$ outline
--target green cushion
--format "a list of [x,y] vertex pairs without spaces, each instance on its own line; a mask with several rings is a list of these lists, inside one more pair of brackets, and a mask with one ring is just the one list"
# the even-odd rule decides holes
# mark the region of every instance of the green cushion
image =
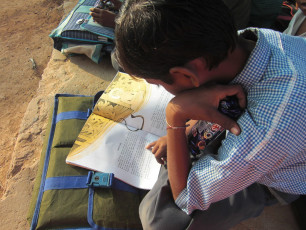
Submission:
[[[51,111],[40,161],[33,193],[32,201],[29,210],[28,219],[31,224],[35,209],[39,208],[39,213],[37,223],[32,229],[48,229],[83,228],[91,228],[87,221],[88,197],[89,193],[88,188],[57,190],[48,190],[43,193],[40,205],[38,205],[37,198],[39,193],[39,189],[44,186],[42,178],[43,168],[46,167],[45,160],[48,144],[50,131],[52,128],[52,114],[58,115],[62,112],[77,111],[87,112],[88,109],[92,108],[93,101],[93,97],[79,97],[63,95],[58,97],[58,105]],[[93,214],[93,219],[96,225],[107,228],[132,229],[142,229],[138,213],[138,209],[140,202],[146,193],[146,191],[139,190],[139,193],[134,193],[108,188],[98,188],[94,191]],[[57,123],[54,130],[54,135],[50,151],[50,157],[45,178],[64,176],[73,176],[88,175],[88,170],[66,164],[65,160],[74,142],[85,123],[85,120],[75,119],[62,120]]]

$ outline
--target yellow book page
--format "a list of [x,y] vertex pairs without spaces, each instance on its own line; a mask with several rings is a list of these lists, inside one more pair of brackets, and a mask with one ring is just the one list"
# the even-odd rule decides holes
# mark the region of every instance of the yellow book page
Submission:
[[67,160],[76,160],[87,154],[85,150],[82,154],[83,149],[84,150],[90,145],[100,136],[102,136],[110,130],[113,126],[117,124],[117,123],[113,121],[92,113],[89,117],[77,138],[67,158]]
[[113,126],[122,121],[133,113],[139,110],[148,100],[150,95],[151,89],[148,84],[143,80],[133,78],[127,74],[118,72],[114,79],[104,92],[97,102],[92,113],[89,117],[77,138],[67,158],[68,161],[82,158],[82,156],[87,155],[86,148],[93,143],[98,137],[102,137],[105,133],[109,132]]
[[151,89],[146,81],[141,79],[137,79],[133,78],[127,74],[119,72],[118,73],[115,78],[102,95],[98,101],[94,109],[93,113],[109,119],[115,121],[119,122],[126,118],[133,113],[141,109],[147,102],[151,93]]

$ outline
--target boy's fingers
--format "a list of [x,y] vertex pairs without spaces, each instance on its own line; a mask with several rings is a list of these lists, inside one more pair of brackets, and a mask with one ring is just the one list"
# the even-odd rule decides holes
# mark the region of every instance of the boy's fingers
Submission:
[[228,85],[230,86],[226,86],[226,96],[236,96],[238,100],[239,104],[241,108],[245,108],[246,106],[246,97],[242,87],[239,85]]
[[98,17],[100,15],[94,12],[92,12],[89,14],[93,17]]
[[97,8],[90,8],[90,12],[91,10],[90,14],[94,13],[96,15],[101,15],[106,14],[104,13],[109,11],[103,9]]
[[92,12],[99,13],[100,11],[100,9],[96,8],[90,8],[91,13]]
[[154,155],[156,159],[156,160],[159,164],[163,164],[163,158],[162,160],[163,156],[162,158],[158,153],[155,153]]
[[156,156],[156,160],[158,163],[163,165],[164,163],[164,162],[161,158],[157,158]]
[[241,108],[245,108],[246,106],[246,97],[242,87],[240,85],[236,85],[237,91],[235,95],[237,97],[239,104]]
[[239,135],[241,131],[239,125],[234,120],[223,114],[219,112],[216,112],[214,115],[214,122],[218,124],[227,130],[228,130],[235,135]]
[[148,149],[151,149],[156,143],[156,141],[153,142],[149,144],[144,148]]
[[162,149],[159,144],[155,144],[153,148],[151,150],[153,154],[157,156],[161,155],[162,151]]
[[158,163],[163,164],[164,164],[164,162],[166,158],[166,156],[160,148],[159,148],[154,155],[155,155],[155,157]]

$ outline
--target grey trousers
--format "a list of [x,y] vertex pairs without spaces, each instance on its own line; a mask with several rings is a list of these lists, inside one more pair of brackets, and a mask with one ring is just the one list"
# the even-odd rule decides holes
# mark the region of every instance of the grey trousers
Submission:
[[151,191],[145,196],[140,205],[139,211],[140,217],[144,230],[184,230],[182,229],[195,230],[205,229],[210,230],[218,230],[229,229],[245,219],[258,216],[263,210],[265,206],[275,204],[278,202],[265,186],[256,183],[224,200],[211,204],[208,210],[203,211],[197,210],[193,212],[190,216],[179,209],[174,202],[171,191],[168,179],[168,173],[166,169],[162,167],[158,180]]

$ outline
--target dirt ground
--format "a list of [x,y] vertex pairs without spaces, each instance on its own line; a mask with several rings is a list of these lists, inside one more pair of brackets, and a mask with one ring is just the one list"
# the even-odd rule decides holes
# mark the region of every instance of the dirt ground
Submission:
[[1,81],[0,88],[0,181],[0,199],[5,191],[7,174],[11,161],[14,147],[21,121],[27,108],[28,104],[35,94],[42,74],[50,58],[53,48],[53,41],[48,36],[52,30],[58,25],[63,15],[63,11],[61,5],[64,0],[28,0],[24,1],[16,0],[1,0],[0,5],[0,48],[1,52],[0,61],[0,77]]

